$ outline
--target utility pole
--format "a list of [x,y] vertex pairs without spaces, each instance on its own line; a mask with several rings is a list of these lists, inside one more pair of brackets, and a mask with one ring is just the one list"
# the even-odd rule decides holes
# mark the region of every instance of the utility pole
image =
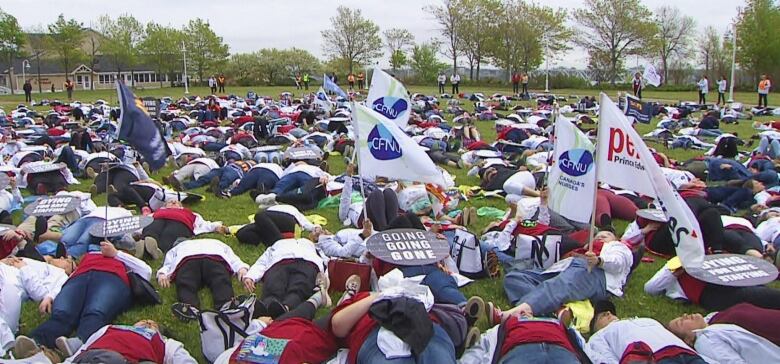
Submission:
[[736,24],[734,24],[732,29],[733,33],[732,42],[732,63],[731,68],[729,97],[728,102],[733,103],[734,101],[733,96],[735,77],[735,70],[736,48],[737,32],[736,28]]
[[189,94],[188,87],[187,67],[186,48],[184,41],[182,41],[181,46],[182,44],[183,60],[183,69],[184,73],[183,76],[184,80],[185,94]]

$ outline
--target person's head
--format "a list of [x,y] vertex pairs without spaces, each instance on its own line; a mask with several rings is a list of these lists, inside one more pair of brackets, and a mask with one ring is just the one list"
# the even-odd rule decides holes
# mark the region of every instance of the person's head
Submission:
[[177,200],[170,200],[165,203],[165,208],[176,208],[180,209],[183,208],[181,201]]
[[48,260],[48,264],[49,264],[64,270],[66,275],[70,275],[76,268],[76,264],[75,260],[71,257],[63,257],[59,258],[52,258]]
[[727,80],[726,76],[724,75],[722,75],[721,79],[725,81],[726,80]]
[[701,314],[696,313],[694,314],[685,314],[677,318],[671,320],[667,325],[667,329],[691,346],[693,346],[695,339],[694,330],[700,330],[705,328],[709,325]]
[[611,323],[619,320],[616,314],[616,309],[614,304],[608,300],[602,300],[594,303],[594,315],[590,323],[590,333],[593,334],[607,326]]
[[762,191],[766,188],[765,187],[763,183],[757,180],[753,179],[748,179],[743,183],[742,187],[751,190],[751,192],[755,194]]
[[636,72],[634,76],[635,76],[636,79],[639,79],[641,76],[639,72]]
[[613,231],[607,230],[601,230],[594,236],[594,240],[600,240],[606,243],[607,242],[618,241],[617,237]]
[[767,75],[765,74],[763,74],[759,77],[761,77],[761,80],[765,80],[767,77]]
[[147,319],[143,320],[141,320],[137,322],[133,325],[134,327],[143,328],[149,329],[155,331],[160,332],[160,325],[155,321]]

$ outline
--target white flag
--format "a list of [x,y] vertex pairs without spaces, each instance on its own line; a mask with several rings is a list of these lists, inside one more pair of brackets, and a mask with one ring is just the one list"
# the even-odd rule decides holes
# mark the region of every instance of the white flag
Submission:
[[381,176],[401,180],[431,183],[444,187],[445,183],[443,176],[423,148],[401,130],[398,126],[374,112],[366,106],[356,103],[353,115],[353,124],[356,129],[360,176],[370,178]]
[[373,110],[404,129],[407,125],[411,110],[411,104],[409,98],[408,93],[403,84],[379,68],[375,68],[373,73],[368,95],[365,103]]
[[661,77],[658,73],[654,66],[648,63],[645,67],[643,77],[647,82],[647,84],[657,87],[661,84]]
[[548,205],[550,209],[571,220],[583,223],[588,223],[594,209],[592,196],[595,192],[596,180],[596,174],[594,166],[594,144],[570,120],[560,115],[555,122],[555,139],[552,165],[548,181],[549,194]]
[[314,99],[315,104],[326,110],[332,110],[333,106],[328,95],[322,87],[321,86],[315,95],[315,101]]
[[668,220],[674,245],[684,267],[688,269],[701,267],[704,257],[704,244],[698,222],[688,206],[668,181],[647,146],[615,104],[605,94],[601,93],[598,137],[597,168],[597,181],[631,190],[655,198],[658,207],[664,211]]

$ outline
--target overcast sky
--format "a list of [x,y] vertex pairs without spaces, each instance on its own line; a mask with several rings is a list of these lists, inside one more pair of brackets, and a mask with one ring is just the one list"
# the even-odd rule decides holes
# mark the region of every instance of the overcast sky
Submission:
[[[2,0],[1,8],[15,16],[25,29],[39,25],[44,26],[56,20],[61,12],[68,18],[75,18],[88,26],[104,13],[114,16],[124,13],[131,14],[144,23],[151,21],[179,27],[192,18],[200,17],[208,20],[217,34],[221,36],[230,47],[231,53],[247,52],[270,47],[284,48],[293,46],[308,50],[322,58],[322,41],[320,31],[330,26],[329,18],[335,15],[337,5],[360,8],[365,16],[377,23],[381,30],[396,27],[405,28],[412,32],[418,42],[428,40],[438,35],[436,24],[423,8],[426,4],[438,4],[440,0],[284,0],[240,1],[189,0],[185,2],[158,0],[109,1],[83,0]],[[726,31],[737,12],[737,7],[744,4],[744,0],[675,0],[642,0],[651,9],[668,4],[676,6],[684,13],[695,17],[699,31],[710,24],[722,32]],[[556,63],[565,66],[584,67],[587,61],[585,52],[575,49]],[[545,5],[573,9],[583,6],[583,0],[554,0],[544,2]]]

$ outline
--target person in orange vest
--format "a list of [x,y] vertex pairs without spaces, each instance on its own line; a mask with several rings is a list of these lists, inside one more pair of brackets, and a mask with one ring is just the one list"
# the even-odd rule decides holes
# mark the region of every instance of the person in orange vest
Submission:
[[365,74],[362,72],[360,72],[357,77],[358,88],[362,91],[365,87]]
[[771,82],[766,74],[761,74],[761,80],[758,86],[758,108],[762,108],[762,101],[764,108],[768,107],[768,94],[771,88]]
[[218,92],[222,93],[225,92],[225,86],[226,80],[224,75],[222,74],[220,74],[217,79],[218,91]]
[[75,85],[73,81],[69,79],[66,79],[64,86],[67,92],[68,100],[72,100],[72,96]]
[[355,77],[353,73],[350,73],[347,77],[349,88],[350,91],[352,91],[354,87],[355,79]]

